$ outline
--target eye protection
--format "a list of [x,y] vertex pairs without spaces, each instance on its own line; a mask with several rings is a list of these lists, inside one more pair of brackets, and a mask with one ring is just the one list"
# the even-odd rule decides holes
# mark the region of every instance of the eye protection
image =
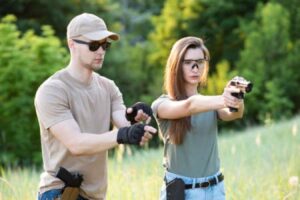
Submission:
[[189,67],[193,70],[196,66],[199,70],[199,68],[204,66],[205,62],[209,60],[206,59],[185,59],[187,60],[183,60],[183,64],[189,66],[191,66]]
[[89,42],[84,41],[75,39],[73,39],[73,41],[79,44],[83,44],[88,45],[90,51],[94,52],[98,50],[101,46],[104,51],[108,50],[111,44],[112,43],[110,43],[106,41],[101,43],[97,41],[93,41]]

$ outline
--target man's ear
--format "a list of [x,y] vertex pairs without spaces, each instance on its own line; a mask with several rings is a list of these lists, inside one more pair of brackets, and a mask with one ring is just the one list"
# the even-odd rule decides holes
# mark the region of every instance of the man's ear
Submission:
[[72,39],[68,39],[67,42],[69,49],[75,48],[74,47],[74,41]]

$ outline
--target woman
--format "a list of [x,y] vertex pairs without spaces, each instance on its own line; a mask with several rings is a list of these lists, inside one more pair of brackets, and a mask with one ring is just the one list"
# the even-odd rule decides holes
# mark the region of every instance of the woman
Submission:
[[[204,45],[202,39],[195,37],[184,37],[176,42],[172,48],[166,66],[164,80],[164,88],[166,93],[154,101],[152,105],[153,110],[165,143],[165,183],[162,190],[160,199],[166,199],[166,186],[177,177],[184,181],[184,191],[185,199],[193,200],[205,199],[214,200],[225,199],[224,183],[223,181],[224,177],[220,171],[220,163],[218,154],[217,137],[217,120],[219,119],[227,121],[242,118],[244,107],[243,100],[236,98],[230,94],[241,92],[238,88],[227,84],[222,95],[210,96],[201,95],[198,90],[205,84],[209,67],[209,53],[207,49]],[[228,107],[238,108],[238,112],[230,112]]]

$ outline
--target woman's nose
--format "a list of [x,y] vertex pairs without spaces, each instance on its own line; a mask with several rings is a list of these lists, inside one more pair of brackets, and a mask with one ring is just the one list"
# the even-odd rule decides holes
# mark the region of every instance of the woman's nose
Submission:
[[194,63],[191,68],[193,70],[191,71],[198,70],[199,70],[199,67],[197,63]]

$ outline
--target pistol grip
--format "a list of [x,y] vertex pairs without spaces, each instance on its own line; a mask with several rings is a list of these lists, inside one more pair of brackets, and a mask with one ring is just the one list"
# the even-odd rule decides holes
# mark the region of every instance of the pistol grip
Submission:
[[79,195],[79,188],[75,187],[65,187],[65,188],[62,194],[61,200],[77,200]]
[[[231,93],[231,95],[239,99],[244,99],[244,93],[242,92],[238,92],[240,93]],[[238,112],[238,109],[237,108],[229,107],[230,112]]]
[[242,92],[238,92],[240,93],[231,93],[231,95],[239,99],[244,99],[244,93]]
[[229,107],[230,112],[238,112],[238,109],[237,108]]

